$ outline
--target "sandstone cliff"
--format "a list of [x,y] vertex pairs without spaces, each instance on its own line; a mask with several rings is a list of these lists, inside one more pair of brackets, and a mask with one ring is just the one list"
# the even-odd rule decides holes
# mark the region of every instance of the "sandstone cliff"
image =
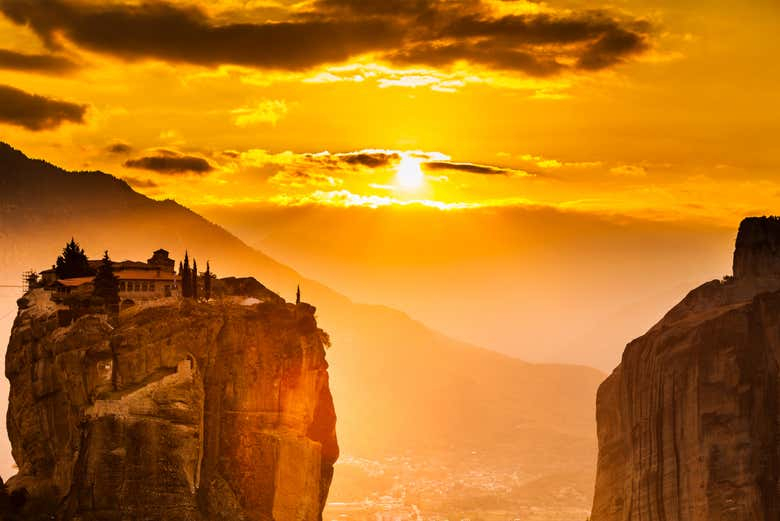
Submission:
[[780,222],[767,218],[749,218],[740,225],[734,256],[734,277],[707,283],[692,291],[651,330],[628,345],[619,366],[598,390],[597,404],[599,455],[592,521],[726,521],[776,521],[780,516],[780,292]]
[[59,519],[102,520],[179,520],[183,521],[238,520],[320,520],[338,452],[335,433],[335,414],[330,392],[324,346],[325,334],[317,328],[312,307],[305,304],[295,306],[273,298],[251,306],[241,305],[241,297],[204,305],[170,298],[124,310],[116,320],[103,315],[87,315],[71,321],[67,311],[52,302],[43,290],[32,290],[21,301],[6,357],[6,374],[11,384],[7,424],[19,473],[8,482],[11,490],[27,489],[32,503],[51,504]]

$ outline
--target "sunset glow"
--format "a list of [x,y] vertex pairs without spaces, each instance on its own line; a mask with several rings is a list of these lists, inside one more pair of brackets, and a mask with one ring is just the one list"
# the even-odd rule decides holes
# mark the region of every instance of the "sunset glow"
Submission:
[[232,519],[289,521],[592,520],[719,519],[745,508],[733,521],[754,521],[761,501],[778,518],[780,449],[758,453],[777,439],[775,367],[780,289],[780,180],[780,1],[655,0],[0,0],[0,340],[7,346],[0,398],[0,519]]
[[397,180],[400,186],[405,189],[412,190],[420,188],[424,181],[424,175],[420,166],[420,160],[409,156],[403,156],[397,167]]
[[[761,32],[778,15],[772,3],[710,7],[690,16],[675,3],[632,2],[594,13],[588,3],[572,0],[553,3],[476,0],[467,5],[439,3],[433,12],[440,31],[417,23],[414,9],[368,11],[350,2],[335,0],[261,2],[239,11],[234,1],[205,2],[182,0],[154,8],[123,0],[104,2],[57,0],[58,17],[13,0],[1,3],[0,30],[10,54],[0,57],[0,100],[6,106],[36,106],[37,119],[0,113],[3,138],[28,152],[73,169],[99,169],[113,173],[152,198],[171,198],[194,207],[318,199],[314,193],[346,190],[360,198],[393,198],[390,188],[448,205],[485,205],[522,200],[534,205],[588,212],[630,214],[656,219],[715,219],[732,224],[746,211],[768,211],[773,204],[779,157],[767,131],[778,117],[777,89],[761,87],[780,81],[779,74],[743,57],[769,54],[776,44],[741,37]],[[104,14],[121,22],[111,42],[82,29]],[[285,22],[291,32],[277,35],[277,53],[252,53],[246,49],[267,47],[266,30]],[[200,35],[184,51],[172,51],[160,34]],[[293,34],[319,20],[324,33],[309,41]],[[231,49],[231,32],[246,24],[250,41]],[[524,24],[532,24],[543,44],[524,40]],[[365,149],[397,151],[397,157],[359,156]],[[626,38],[613,48],[595,41],[615,35]],[[715,121],[727,121],[732,134],[717,133]],[[500,36],[499,26],[517,31],[513,39]],[[445,157],[417,160],[414,150]],[[721,34],[731,34],[728,45],[722,43]],[[576,35],[560,32],[577,27]]]

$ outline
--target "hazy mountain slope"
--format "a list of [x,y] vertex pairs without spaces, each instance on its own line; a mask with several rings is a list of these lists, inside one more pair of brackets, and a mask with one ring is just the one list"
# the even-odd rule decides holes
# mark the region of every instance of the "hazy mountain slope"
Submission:
[[[302,277],[293,270],[252,249],[231,234],[172,201],[155,202],[132,191],[125,183],[103,173],[68,173],[42,162],[31,161],[6,145],[0,149],[0,280],[16,284],[23,269],[49,267],[67,238],[76,237],[93,258],[107,248],[114,258],[144,259],[157,247],[169,248],[174,258],[181,258],[186,247],[202,268],[207,258],[218,275],[251,275],[289,299],[299,282],[304,300],[316,304],[321,325],[332,334],[333,347],[328,354],[338,418],[339,435],[344,451],[370,457],[411,451],[415,453],[447,451],[453,458],[479,447],[486,464],[490,459],[523,467],[524,471],[542,475],[563,466],[576,469],[592,483],[595,449],[594,392],[603,375],[586,367],[529,364],[449,339],[389,308],[356,304],[326,287]],[[7,299],[0,317],[13,301]]]
[[[258,205],[238,205],[234,207],[205,207],[197,209],[277,260],[293,266],[355,300],[381,303],[404,311],[428,325],[460,339],[530,361],[580,363],[609,370],[618,362],[625,343],[649,328],[692,281],[696,283],[726,274],[731,263],[727,254],[734,231],[713,224],[662,222],[535,207],[506,207],[448,211],[420,208],[338,208],[311,206],[281,208]],[[620,310],[630,304],[630,313]]]

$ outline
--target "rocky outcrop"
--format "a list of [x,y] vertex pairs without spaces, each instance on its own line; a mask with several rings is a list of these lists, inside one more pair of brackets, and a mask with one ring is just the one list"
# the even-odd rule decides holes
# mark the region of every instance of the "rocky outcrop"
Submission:
[[733,273],[735,278],[780,278],[780,219],[773,217],[745,218],[740,225],[736,243],[733,264]]
[[317,327],[311,306],[286,304],[277,297],[249,306],[239,304],[244,298],[229,298],[207,304],[168,299],[123,310],[117,319],[102,315],[86,315],[71,322],[67,312],[51,301],[44,290],[34,290],[21,299],[6,358],[6,374],[11,384],[7,425],[19,472],[8,484],[11,490],[27,489],[32,503],[49,504],[59,519],[100,520],[265,521],[319,520],[323,509],[338,452],[335,431],[335,413],[329,387],[323,340],[327,336]]
[[773,218],[746,219],[739,228],[734,259],[734,277],[707,283],[693,291],[649,331],[628,345],[619,366],[598,390],[597,405],[599,455],[592,521],[776,521],[780,516],[780,282],[780,223]]

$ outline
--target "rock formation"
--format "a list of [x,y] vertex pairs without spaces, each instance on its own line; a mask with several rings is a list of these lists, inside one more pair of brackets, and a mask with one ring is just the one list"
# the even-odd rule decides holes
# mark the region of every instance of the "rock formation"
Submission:
[[773,218],[750,218],[742,221],[736,242],[733,277],[708,282],[690,293],[646,334],[627,345],[621,363],[599,388],[597,402],[599,455],[592,521],[777,521],[780,515],[780,298],[780,221]]
[[330,392],[323,340],[328,337],[317,327],[312,306],[287,304],[277,298],[242,306],[243,296],[208,304],[168,299],[132,306],[113,319],[105,315],[88,315],[72,320],[67,310],[51,301],[47,292],[37,288],[21,299],[6,357],[6,374],[11,384],[7,425],[19,473],[8,482],[9,490],[27,489],[29,504],[50,505],[58,519],[194,521],[319,520],[324,506],[338,452],[335,431],[335,414]]

